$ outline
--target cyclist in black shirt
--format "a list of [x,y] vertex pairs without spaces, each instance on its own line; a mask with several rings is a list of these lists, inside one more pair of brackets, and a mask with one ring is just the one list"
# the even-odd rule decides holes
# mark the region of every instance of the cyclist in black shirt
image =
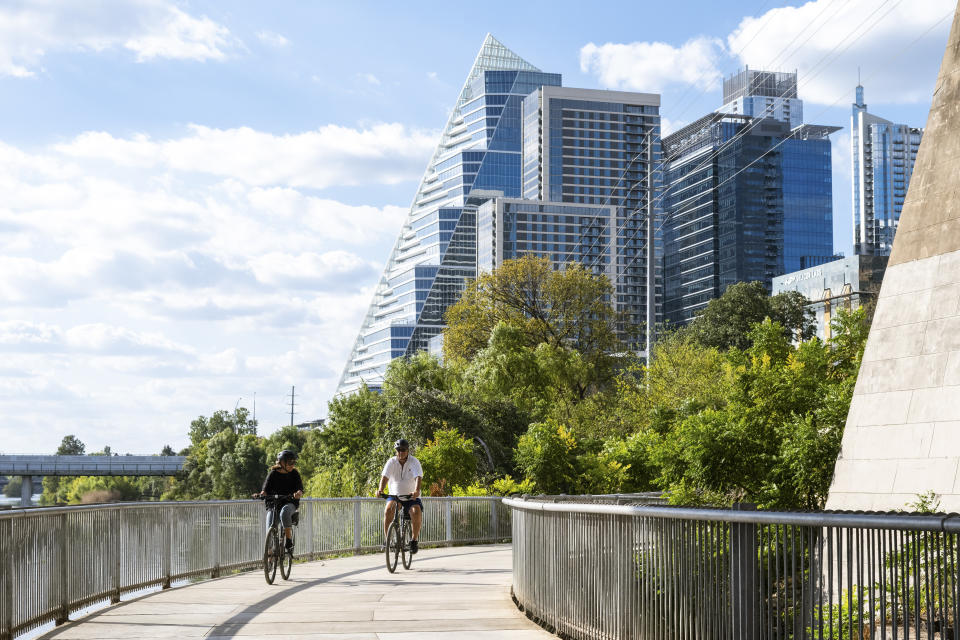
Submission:
[[[303,494],[303,484],[300,474],[295,468],[297,453],[285,449],[278,454],[277,463],[272,466],[263,484],[262,491],[258,494],[261,498],[266,495],[289,495],[294,497],[281,507],[280,516],[284,531],[285,545],[288,550],[293,547],[292,533],[293,517],[299,505],[299,499]],[[273,505],[267,503],[268,517],[267,527],[272,526],[273,510]]]

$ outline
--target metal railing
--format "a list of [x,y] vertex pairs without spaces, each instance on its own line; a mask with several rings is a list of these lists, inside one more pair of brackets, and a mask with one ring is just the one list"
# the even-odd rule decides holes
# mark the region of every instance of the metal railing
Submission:
[[[0,640],[8,640],[49,622],[64,623],[72,612],[100,601],[118,602],[122,594],[154,586],[169,587],[173,580],[201,576],[215,577],[226,571],[254,567],[261,563],[265,526],[265,509],[260,501],[213,501],[201,502],[128,503],[111,505],[27,509],[0,511]],[[306,499],[301,500],[295,557],[302,558],[375,550],[382,542],[384,501],[371,498]],[[511,533],[510,512],[498,498],[468,497],[460,498],[424,498],[424,520],[420,538],[424,546],[490,542],[509,539]]]
[[960,580],[960,516],[938,514],[794,513],[709,509],[557,502],[526,498],[504,500],[513,510],[513,592],[519,606],[532,618],[563,638],[604,639],[851,639],[960,639]]

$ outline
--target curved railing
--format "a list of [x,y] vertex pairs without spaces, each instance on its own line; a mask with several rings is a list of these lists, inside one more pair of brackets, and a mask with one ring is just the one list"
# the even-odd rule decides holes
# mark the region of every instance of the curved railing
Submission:
[[[154,586],[169,587],[171,581],[203,575],[214,577],[226,571],[258,566],[262,555],[266,511],[260,501],[209,501],[203,502],[126,503],[113,505],[23,509],[0,512],[0,640],[7,640],[49,622],[65,623],[71,612],[100,601],[118,602],[122,594]],[[300,558],[375,550],[382,542],[383,500],[368,498],[302,499],[295,555]],[[510,539],[510,512],[498,498],[424,498],[423,545],[450,545]]]
[[744,640],[784,638],[932,638],[960,638],[960,516],[881,513],[791,513],[586,503],[582,496],[578,501],[529,498],[503,500],[513,511],[513,594],[519,606],[533,619],[563,638],[601,639],[694,638]]

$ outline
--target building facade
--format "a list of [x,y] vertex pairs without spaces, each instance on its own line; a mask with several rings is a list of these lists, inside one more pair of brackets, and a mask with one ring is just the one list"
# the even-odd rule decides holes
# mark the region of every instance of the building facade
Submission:
[[[832,190],[831,144],[828,136],[840,128],[820,125],[796,124],[795,114],[802,114],[802,103],[796,97],[796,75],[747,70],[725,81],[725,111],[712,113],[663,138],[664,172],[664,319],[671,325],[685,325],[731,284],[761,280],[770,291],[773,277],[833,260]],[[758,116],[732,112],[731,105],[761,105],[770,99],[772,108],[760,110]]]
[[924,130],[885,120],[867,112],[863,87],[858,85],[856,89],[856,102],[852,105],[851,126],[851,139],[854,241],[854,253],[862,255],[889,255],[891,249]]
[[476,204],[493,195],[519,197],[521,193],[521,157],[522,99],[538,87],[561,84],[561,75],[541,72],[488,34],[471,69],[417,191],[342,374],[336,393],[349,393],[364,384],[373,389],[379,389],[390,360],[428,347],[430,339],[442,331],[444,310],[459,298],[468,280],[476,277]]
[[770,118],[757,120],[748,116],[713,113],[663,139],[665,160],[664,233],[664,313],[667,323],[684,325],[711,301],[736,282],[762,281],[770,291],[773,277],[833,260],[830,133],[839,128],[810,125],[790,129],[789,124]]
[[813,267],[775,277],[772,282],[772,295],[795,290],[800,293],[809,301],[807,306],[814,314],[818,336],[823,340],[830,340],[832,315],[840,308],[851,310],[867,305],[873,306],[878,295],[888,260],[887,256],[864,256],[856,255],[836,260]]
[[[534,215],[551,216],[557,220],[537,228],[539,233],[551,234],[550,224],[563,224],[562,237],[575,240],[564,245],[553,241],[554,250],[542,249],[558,266],[570,261],[586,263],[608,276],[615,289],[613,304],[631,326],[645,324],[648,293],[654,297],[654,323],[660,320],[658,286],[661,242],[648,242],[648,220],[652,219],[656,230],[663,215],[657,195],[662,181],[660,139],[660,96],[655,94],[544,86],[525,98],[523,106],[523,198],[540,204],[501,203],[506,211],[524,217],[523,209],[551,203],[580,206],[544,208]],[[647,292],[648,250],[654,253],[654,291]],[[517,255],[533,249],[513,245]],[[582,214],[591,207],[598,208],[594,216]],[[516,224],[536,224],[528,219]]]

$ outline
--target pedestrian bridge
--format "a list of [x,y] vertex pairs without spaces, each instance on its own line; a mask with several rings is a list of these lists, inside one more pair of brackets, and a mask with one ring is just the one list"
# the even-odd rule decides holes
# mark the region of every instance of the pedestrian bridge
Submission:
[[0,476],[22,476],[21,495],[21,506],[30,506],[33,495],[39,486],[38,479],[44,476],[167,476],[174,475],[183,469],[186,458],[182,456],[146,456],[68,455],[0,455]]
[[[957,638],[960,634],[960,514],[791,513],[628,504],[620,496],[544,496],[533,498],[425,498],[422,548],[409,572],[388,573],[377,550],[382,537],[382,501],[368,498],[304,499],[297,536],[297,563],[291,581],[267,586],[259,568],[265,527],[263,505],[254,501],[150,503],[0,511],[0,640],[45,632],[49,638],[270,637],[314,636],[340,640],[387,638],[391,640],[545,638],[548,632],[579,639],[696,639]],[[101,607],[117,603],[83,618],[90,605]]]

